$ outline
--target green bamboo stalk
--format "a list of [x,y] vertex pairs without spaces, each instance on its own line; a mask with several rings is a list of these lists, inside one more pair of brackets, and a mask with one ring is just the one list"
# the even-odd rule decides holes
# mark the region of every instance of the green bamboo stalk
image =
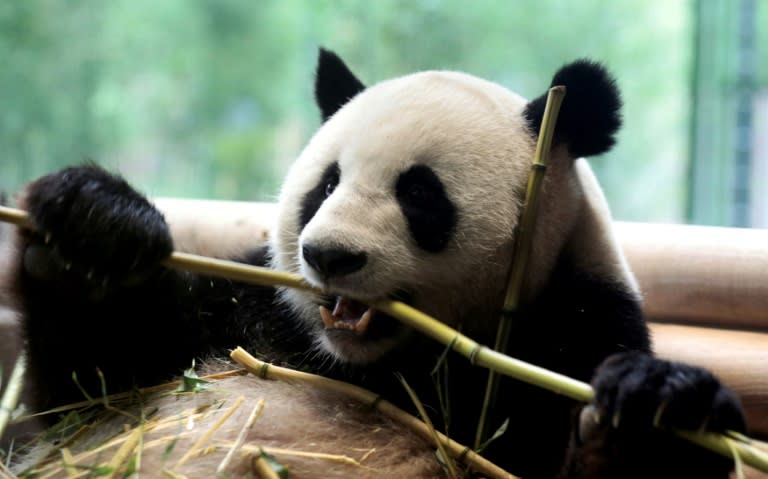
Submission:
[[8,223],[14,224],[21,227],[29,227],[29,219],[28,214],[24,211],[13,208],[2,206],[0,204],[0,221]]
[[[507,356],[482,345],[426,314],[404,303],[392,300],[382,300],[372,306],[445,345],[468,358],[472,364],[491,369],[500,373],[583,402],[590,402],[594,393],[589,384],[568,377]],[[175,252],[164,262],[167,266],[216,277],[231,279],[257,285],[272,284],[323,293],[309,285],[298,275],[239,263],[183,253]],[[768,455],[749,445],[750,439],[734,440],[718,434],[679,432],[680,436],[690,440],[695,436],[697,444],[728,457],[732,458],[731,445],[745,463],[768,474]],[[29,227],[27,213],[0,206],[0,221],[7,221]]]
[[[280,272],[266,268],[260,268],[236,262],[205,257],[176,251],[162,263],[167,267],[202,274],[245,282],[262,286],[282,286],[300,289],[312,289],[300,276]],[[15,224],[16,226],[34,229],[26,212],[15,208],[0,206],[0,221]]]
[[[473,365],[489,368],[499,373],[571,398],[583,402],[590,402],[594,396],[594,391],[589,384],[549,370],[512,358],[480,344],[428,315],[404,303],[388,300],[376,304],[373,306],[441,343],[451,347],[455,351],[468,358]],[[768,454],[750,445],[751,439],[747,437],[740,439],[727,437],[721,434],[678,430],[671,430],[677,435],[703,447],[732,459],[734,449],[743,462],[763,472],[768,473]]]
[[[494,349],[503,352],[507,350],[513,316],[520,306],[520,299],[528,267],[539,203],[539,196],[547,166],[559,110],[566,94],[566,86],[556,86],[549,89],[527,186],[526,193],[515,236],[512,258],[509,269],[507,287],[498,326]],[[500,375],[493,370],[489,370],[484,399],[476,433],[474,446],[477,450],[486,439],[489,426],[488,416],[495,406]]]

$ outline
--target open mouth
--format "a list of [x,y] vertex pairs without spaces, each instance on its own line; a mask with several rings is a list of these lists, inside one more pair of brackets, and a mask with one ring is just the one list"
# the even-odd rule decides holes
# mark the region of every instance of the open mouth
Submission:
[[[319,306],[320,315],[326,331],[342,331],[351,332],[359,336],[366,334],[378,336],[382,333],[386,335],[398,326],[399,322],[385,314],[380,312],[364,303],[342,296],[328,297],[328,304]],[[406,302],[410,301],[411,295],[399,290],[388,297],[396,300]],[[333,305],[332,309],[328,308]]]
[[375,309],[357,301],[340,296],[337,297],[332,311],[323,305],[319,306],[320,315],[326,330],[344,330],[351,331],[359,335],[363,334],[367,331],[376,312]]

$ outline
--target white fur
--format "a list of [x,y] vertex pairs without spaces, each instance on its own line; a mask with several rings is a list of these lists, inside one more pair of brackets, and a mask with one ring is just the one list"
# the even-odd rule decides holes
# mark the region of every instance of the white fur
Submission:
[[[494,318],[502,299],[514,235],[536,142],[526,128],[522,113],[527,101],[500,86],[465,74],[450,72],[422,72],[387,81],[366,89],[335,114],[318,131],[288,173],[280,195],[278,218],[271,240],[274,268],[303,274],[310,283],[335,293],[371,302],[402,288],[416,293],[412,305],[469,333],[492,327],[482,319],[475,324],[459,324],[462,318]],[[569,159],[565,148],[556,148],[545,184],[531,263],[527,296],[534,294],[546,281],[557,254],[565,248],[579,256],[579,265],[635,289],[634,282],[611,234],[609,213],[601,192],[586,162]],[[394,193],[397,175],[415,164],[425,164],[435,170],[459,214],[455,232],[446,249],[434,254],[421,251],[411,238]],[[362,362],[373,360],[388,350],[397,339],[377,344],[358,342],[340,344],[325,336],[313,294],[285,289],[281,298],[297,311],[321,349],[343,360]],[[318,245],[341,246],[368,253],[368,263],[357,273],[325,281],[301,260],[301,245],[308,241]],[[326,200],[303,231],[299,231],[299,212],[304,194],[314,188],[327,166],[338,160],[342,179],[333,194]]]

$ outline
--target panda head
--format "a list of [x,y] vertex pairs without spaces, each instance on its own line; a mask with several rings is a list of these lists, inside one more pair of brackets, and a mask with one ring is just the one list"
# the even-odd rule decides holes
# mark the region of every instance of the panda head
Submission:
[[[383,298],[398,298],[471,335],[493,331],[504,292],[511,251],[544,106],[545,94],[530,102],[500,86],[466,74],[440,71],[419,72],[365,87],[335,54],[321,49],[314,91],[324,122],[289,171],[280,193],[278,218],[270,246],[274,268],[297,273],[329,294],[320,295],[294,290],[281,291],[281,299],[294,311],[319,349],[344,362],[363,364],[378,360],[406,342],[410,332],[397,321],[364,305]],[[607,151],[620,124],[618,91],[601,66],[583,60],[563,67],[553,78],[553,84],[565,84],[569,92],[560,113],[535,235],[536,241],[530,262],[526,298],[532,298],[545,282],[557,258],[580,246],[576,262],[622,281],[625,274],[607,232],[608,211],[587,166],[574,159]]]

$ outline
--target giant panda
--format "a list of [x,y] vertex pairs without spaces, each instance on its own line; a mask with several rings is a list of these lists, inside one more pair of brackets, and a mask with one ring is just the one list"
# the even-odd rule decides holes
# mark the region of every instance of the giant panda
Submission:
[[[411,404],[396,373],[414,387],[438,428],[465,445],[473,442],[487,373],[367,304],[386,297],[401,300],[437,318],[483,344],[493,344],[529,170],[544,109],[545,95],[529,101],[497,84],[461,72],[424,71],[365,86],[335,53],[320,49],[314,91],[323,122],[288,172],[279,196],[276,222],[267,246],[233,255],[231,259],[297,273],[327,294],[254,286],[168,269],[161,264],[175,246],[162,213],[120,177],[90,164],[68,168],[31,182],[19,202],[30,213],[33,227],[19,232],[12,285],[21,311],[39,409],[82,399],[81,388],[97,393],[101,385],[93,370],[100,368],[111,392],[163,381],[184,369],[193,358],[211,363],[238,344],[272,361],[361,385],[410,410]],[[745,431],[743,415],[735,395],[705,370],[654,358],[637,285],[611,229],[611,216],[599,186],[584,157],[609,151],[621,122],[621,99],[614,79],[597,63],[579,59],[554,73],[552,85],[566,85],[567,95],[559,116],[536,224],[522,304],[514,315],[507,354],[593,384],[596,390],[594,402],[585,407],[565,397],[507,378],[502,380],[489,423],[495,428],[506,422],[506,431],[482,452],[508,471],[529,478],[727,477],[732,462],[674,437],[666,428]],[[440,395],[432,372],[440,364]]]

